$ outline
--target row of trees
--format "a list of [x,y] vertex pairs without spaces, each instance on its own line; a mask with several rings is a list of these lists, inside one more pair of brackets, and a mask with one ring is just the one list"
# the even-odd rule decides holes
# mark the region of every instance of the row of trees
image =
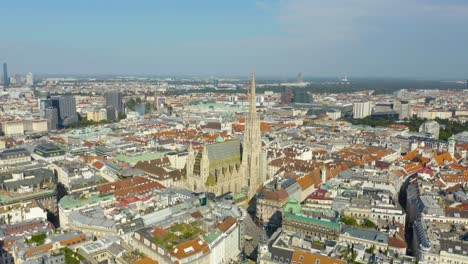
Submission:
[[90,126],[95,125],[99,125],[112,123],[112,121],[108,120],[95,121],[89,120],[85,117],[80,120],[80,121],[73,123],[68,126],[71,128],[77,128]]
[[[401,120],[381,119],[373,119],[369,116],[361,119],[345,118],[341,119],[356,125],[364,125],[374,127],[386,127],[395,124],[403,124],[407,126],[410,131],[417,132],[422,124],[427,121],[427,119],[415,118]],[[441,140],[446,140],[454,134],[460,133],[464,131],[468,131],[468,123],[463,124],[452,120],[436,118],[435,121],[439,123],[441,127],[440,129],[439,138]]]
[[[373,90],[375,94],[389,94],[404,89],[438,89],[445,90],[449,89],[456,90],[461,90],[465,88],[464,83],[452,83],[436,81],[427,81],[405,80],[390,79],[386,80],[378,79],[357,79],[352,82],[347,84],[339,83],[311,83],[305,87],[299,88],[290,87],[277,85],[273,86],[263,86],[257,88],[258,93],[263,93],[264,91],[285,92],[287,88],[300,89],[308,92],[321,94],[324,93],[343,93],[356,92],[369,90]],[[211,88],[206,88],[204,89],[196,90],[197,93],[245,93],[246,91],[242,89],[224,90],[223,89],[219,90]],[[189,92],[193,92],[193,90],[172,89],[167,92],[168,95],[172,95],[185,94]]]
[[377,229],[377,225],[375,223],[368,219],[363,220],[362,223],[358,222],[358,220],[357,219],[345,216],[344,215],[341,219],[342,222],[346,225],[357,227],[365,228],[370,229]]

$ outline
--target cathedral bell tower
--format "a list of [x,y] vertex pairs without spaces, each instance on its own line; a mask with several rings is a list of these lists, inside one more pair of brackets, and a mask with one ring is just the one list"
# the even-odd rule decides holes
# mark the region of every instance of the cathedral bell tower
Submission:
[[242,166],[244,170],[244,178],[245,186],[248,187],[247,196],[249,200],[256,194],[256,189],[261,185],[260,164],[260,157],[262,149],[262,144],[260,126],[260,119],[256,110],[256,98],[255,75],[253,72],[249,96],[250,107],[248,116],[246,121],[243,144]]

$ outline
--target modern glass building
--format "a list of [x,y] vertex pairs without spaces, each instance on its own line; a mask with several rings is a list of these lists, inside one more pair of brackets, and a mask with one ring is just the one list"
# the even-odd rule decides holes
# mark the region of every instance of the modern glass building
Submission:
[[5,63],[7,62],[3,63],[3,76],[4,88],[7,88],[8,87],[10,83],[9,80],[7,67],[7,63]]
[[[119,92],[110,92],[105,95],[106,109],[108,112],[116,112],[116,116],[112,115],[111,116],[107,115],[109,120],[109,117],[113,120],[116,120],[120,114],[124,112],[124,106],[122,100],[122,94]],[[114,109],[114,111],[111,110]]]
[[56,130],[58,127],[58,113],[57,109],[50,106],[44,109],[44,118],[47,119],[48,130]]
[[58,119],[58,124],[59,128],[66,127],[73,123],[77,122],[78,121],[78,117],[76,111],[76,101],[74,96],[68,95],[64,95],[66,96],[55,96],[51,97],[52,105],[53,108],[57,109]]

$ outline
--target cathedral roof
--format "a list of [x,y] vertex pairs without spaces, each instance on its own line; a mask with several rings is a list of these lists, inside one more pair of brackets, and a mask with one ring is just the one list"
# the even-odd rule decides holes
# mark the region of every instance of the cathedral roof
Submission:
[[240,162],[241,148],[240,141],[238,140],[231,140],[229,141],[216,143],[214,144],[210,144],[206,146],[207,151],[210,162],[217,160],[224,160],[234,158],[238,159]]

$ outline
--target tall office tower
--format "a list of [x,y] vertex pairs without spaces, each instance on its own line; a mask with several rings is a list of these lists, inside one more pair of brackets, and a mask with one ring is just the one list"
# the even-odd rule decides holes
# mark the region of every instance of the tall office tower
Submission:
[[455,153],[456,140],[454,135],[453,134],[450,138],[449,136],[448,143],[448,151],[453,158]]
[[45,118],[45,110],[50,107],[54,107],[52,105],[52,101],[49,99],[42,99],[44,100],[39,100],[39,114],[41,118]]
[[26,76],[26,85],[31,86],[35,85],[34,84],[33,74],[30,71]]
[[295,89],[294,91],[293,102],[297,104],[309,104],[313,103],[313,98],[311,94],[307,91],[302,89]]
[[468,80],[467,78],[466,83],[465,89],[467,89],[468,91]]
[[410,102],[408,101],[402,100],[397,104],[398,108],[397,110],[396,108],[396,112],[400,113],[399,114],[399,119],[402,120],[406,118],[410,118]]
[[219,80],[218,79],[214,79],[213,81],[213,85],[216,90],[219,86]]
[[6,61],[4,64],[3,62],[3,76],[4,88],[7,88],[9,86],[10,82],[8,75],[7,65]]
[[256,106],[255,75],[253,72],[252,77],[250,92],[249,96],[250,104],[249,114],[246,120],[245,130],[243,144],[242,166],[244,170],[244,186],[248,187],[247,196],[249,200],[256,194],[256,189],[260,186],[262,177],[260,170],[261,166],[260,161],[260,157],[262,148],[262,144],[260,126],[260,118],[256,111]]
[[293,93],[291,89],[287,88],[284,92],[281,93],[281,104],[286,105],[287,105],[291,104],[293,97]]
[[106,107],[106,109],[110,109],[108,108],[110,107],[114,108],[117,112],[117,117],[122,113],[124,112],[124,106],[122,100],[122,94],[119,92],[110,92],[105,95]]
[[353,118],[357,119],[364,118],[371,115],[372,113],[372,105],[370,101],[365,101],[367,102],[355,102],[353,105]]
[[107,107],[106,108],[106,119],[109,120],[114,120],[112,121],[118,120],[118,116],[119,116],[117,111],[113,106],[109,106]]
[[44,117],[47,121],[48,130],[56,130],[58,127],[58,111],[57,109],[52,107],[49,107],[44,110]]
[[162,95],[158,94],[156,96],[156,93],[154,98],[155,102],[155,106],[158,111],[162,109],[166,103],[166,97]]
[[45,109],[49,107],[52,107],[52,101],[50,100],[50,96],[48,92],[42,91],[40,91],[38,95],[39,114],[41,118],[45,118]]
[[51,97],[52,105],[52,107],[57,109],[58,115],[58,127],[61,128],[69,126],[69,125],[78,121],[78,117],[76,111],[76,101],[74,96],[68,95],[64,95],[66,96],[55,96]]

